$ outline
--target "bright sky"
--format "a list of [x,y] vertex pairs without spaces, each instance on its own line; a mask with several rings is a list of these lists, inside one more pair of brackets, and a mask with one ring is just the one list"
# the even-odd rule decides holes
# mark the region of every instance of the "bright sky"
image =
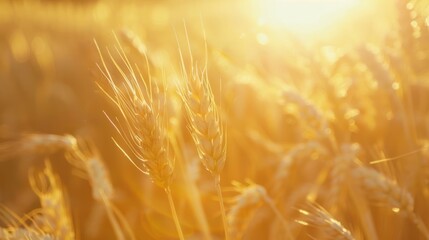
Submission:
[[260,20],[261,24],[264,24],[277,27],[283,27],[298,33],[310,33],[319,30],[340,19],[355,7],[359,2],[359,0],[261,0],[260,4],[261,14]]

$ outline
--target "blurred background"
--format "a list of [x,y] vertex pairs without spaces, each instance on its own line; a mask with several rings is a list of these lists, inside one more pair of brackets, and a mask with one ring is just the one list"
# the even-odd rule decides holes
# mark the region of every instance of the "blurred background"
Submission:
[[[318,188],[315,199],[330,211],[330,177],[321,182],[317,177],[328,163],[354,142],[361,147],[359,159],[367,165],[374,160],[398,156],[421,148],[429,138],[428,106],[429,82],[429,2],[425,0],[319,0],[155,1],[75,0],[76,1],[0,1],[0,204],[21,216],[41,206],[28,181],[29,171],[40,170],[48,157],[63,185],[77,239],[114,239],[114,233],[103,208],[91,195],[91,187],[64,158],[65,149],[24,150],[22,136],[41,134],[84,136],[92,140],[108,169],[115,191],[113,202],[123,214],[138,239],[177,239],[165,194],[129,163],[111,139],[118,135],[103,112],[113,116],[121,114],[97,85],[108,86],[98,66],[102,62],[94,41],[108,60],[108,49],[114,53],[114,46],[122,46],[129,60],[140,68],[146,78],[149,74],[166,82],[171,99],[171,124],[180,135],[183,161],[177,157],[175,178],[172,189],[177,206],[179,218],[187,239],[206,239],[200,223],[187,196],[189,181],[194,183],[212,239],[223,239],[223,231],[214,188],[210,176],[200,164],[191,138],[187,132],[174,84],[180,77],[179,50],[186,52],[185,61],[189,61],[188,40],[193,59],[202,65],[207,61],[209,79],[217,102],[221,107],[228,131],[227,163],[222,174],[222,184],[226,197],[227,211],[232,208],[237,191],[233,190],[232,182],[252,182],[264,186],[287,220],[296,239],[309,239],[319,233],[307,230],[294,221],[297,217],[296,209],[308,198],[312,184]],[[405,160],[383,163],[373,167],[413,194],[415,201],[415,211],[425,222],[429,222],[427,171],[427,152],[421,151]],[[326,160],[300,164],[281,188],[281,195],[274,191],[273,177],[281,161],[295,146],[315,140],[328,150]],[[371,205],[372,217],[377,239],[424,239],[412,222]],[[241,239],[281,239],[277,233],[280,224],[268,207],[263,207],[247,223]],[[346,210],[347,198],[340,197],[335,216],[354,230],[356,239],[372,239],[353,212],[358,210]],[[301,97],[288,96],[279,89],[290,89]],[[306,107],[320,111],[307,114]],[[121,82],[120,75],[116,72],[115,81]],[[3,218],[2,228],[8,224]],[[327,125],[313,127],[321,122]]]

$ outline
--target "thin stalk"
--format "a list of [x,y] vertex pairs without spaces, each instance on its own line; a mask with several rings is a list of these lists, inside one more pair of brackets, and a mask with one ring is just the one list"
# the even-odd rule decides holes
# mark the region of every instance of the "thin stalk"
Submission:
[[171,192],[170,187],[165,188],[165,190],[168,197],[168,199],[172,214],[175,225],[179,236],[180,240],[185,240],[180,224],[178,218],[176,210],[174,204]]
[[[191,179],[188,170],[184,166],[186,163],[182,154],[181,147],[179,146],[179,142],[184,142],[183,138],[178,142],[176,138],[172,138],[171,146],[173,146],[176,158],[176,166],[178,170],[182,176],[186,186],[185,191],[187,191],[187,196],[192,208],[191,208],[194,214],[198,221],[197,222],[203,234],[205,240],[213,240],[210,234],[210,230],[206,215],[203,209],[203,206],[201,202],[201,197],[196,186],[195,181]],[[181,137],[181,134],[177,134],[178,137]]]
[[413,221],[421,233],[424,235],[425,239],[429,239],[429,231],[424,223],[421,219],[421,218],[417,216],[414,212],[409,212],[408,214],[410,219]]
[[121,227],[116,218],[111,208],[111,204],[109,200],[104,197],[102,197],[103,203],[105,207],[105,209],[107,213],[108,218],[112,226],[116,236],[118,240],[125,240],[125,237],[121,229]]
[[223,224],[225,235],[225,239],[228,240],[229,240],[228,226],[227,225],[226,213],[224,205],[222,193],[220,183],[220,176],[219,174],[215,176],[215,184],[217,192],[220,208],[222,216]]
[[[102,196],[102,201],[108,215],[108,218],[111,223],[113,227],[118,240],[123,240],[127,239],[132,240],[136,240],[135,236],[129,224],[128,224],[126,219],[122,213],[112,202],[103,195]],[[124,231],[121,229],[124,228]]]
[[271,198],[265,195],[262,195],[263,198],[265,202],[271,209],[280,221],[283,226],[288,239],[294,239],[289,229],[286,221],[282,214],[275,205]]

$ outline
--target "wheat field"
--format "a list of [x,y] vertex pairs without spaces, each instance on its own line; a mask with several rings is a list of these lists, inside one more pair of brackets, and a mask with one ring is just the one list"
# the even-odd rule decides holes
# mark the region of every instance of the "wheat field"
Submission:
[[[0,239],[67,239],[182,239],[196,240],[241,239],[366,239],[370,240],[429,239],[429,0],[336,0],[140,1],[88,0],[66,1],[11,1],[0,1]],[[339,9],[343,2],[354,2],[349,8]]]

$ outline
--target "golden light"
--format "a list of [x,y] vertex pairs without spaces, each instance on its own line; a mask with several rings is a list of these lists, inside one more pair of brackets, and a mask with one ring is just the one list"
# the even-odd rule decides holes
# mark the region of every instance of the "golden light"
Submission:
[[266,25],[276,27],[285,28],[295,33],[310,33],[320,31],[349,14],[358,4],[360,0],[266,0],[260,2],[259,8],[261,11],[259,21],[260,25]]

